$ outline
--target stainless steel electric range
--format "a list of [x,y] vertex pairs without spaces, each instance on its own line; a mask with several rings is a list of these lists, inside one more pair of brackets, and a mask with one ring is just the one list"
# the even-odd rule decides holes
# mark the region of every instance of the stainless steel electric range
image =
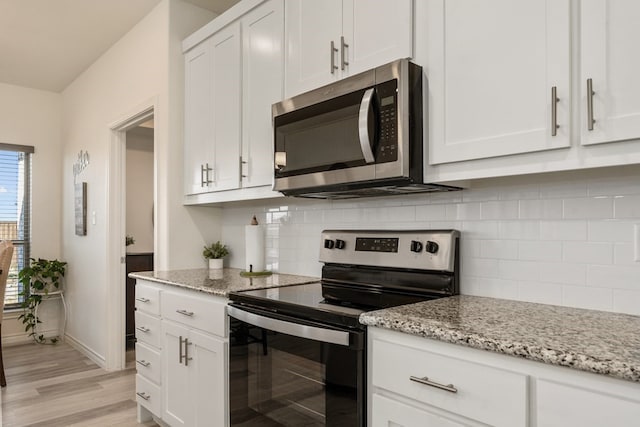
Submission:
[[366,426],[366,328],[358,322],[359,315],[366,311],[454,295],[458,294],[459,232],[454,230],[407,230],[385,231],[357,230],[328,230],[321,233],[320,261],[324,263],[320,283],[229,293],[230,356],[229,388],[230,426]]

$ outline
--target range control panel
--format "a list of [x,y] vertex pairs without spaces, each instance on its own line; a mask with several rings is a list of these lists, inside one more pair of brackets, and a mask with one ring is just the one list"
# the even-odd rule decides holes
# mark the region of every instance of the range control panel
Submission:
[[322,239],[320,253],[320,261],[325,263],[417,269],[425,270],[454,271],[455,261],[460,234],[458,230],[326,230],[322,234]]

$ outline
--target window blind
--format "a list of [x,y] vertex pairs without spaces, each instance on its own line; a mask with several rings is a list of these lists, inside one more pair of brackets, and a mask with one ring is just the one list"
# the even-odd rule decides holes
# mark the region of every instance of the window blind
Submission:
[[23,298],[20,294],[23,286],[18,282],[18,272],[28,264],[30,255],[31,195],[31,156],[34,151],[33,147],[7,144],[0,143],[0,240],[11,240],[15,247],[5,293],[5,309],[18,307]]

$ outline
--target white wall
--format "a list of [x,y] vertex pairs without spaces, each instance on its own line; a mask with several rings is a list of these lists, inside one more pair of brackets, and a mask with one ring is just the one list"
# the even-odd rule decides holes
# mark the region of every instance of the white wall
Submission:
[[343,201],[310,201],[288,198],[267,202],[225,208],[223,212],[223,240],[231,247],[230,266],[244,269],[244,227],[254,213],[267,225],[267,265],[278,272],[320,276],[321,264],[317,261],[321,230],[333,228],[373,229],[454,228],[461,231],[461,293],[627,313],[640,315],[640,263],[633,261],[632,233],[634,224],[640,224],[640,165],[626,167],[487,180],[476,183],[473,188],[459,192]]
[[137,127],[127,132],[126,141],[126,234],[134,238],[135,243],[126,247],[128,253],[154,252],[154,244],[153,212],[154,208],[154,158],[153,129]]
[[[52,259],[61,259],[61,184],[62,180],[61,147],[61,131],[60,116],[61,98],[59,94],[0,83],[0,142],[9,144],[30,145],[35,147],[32,163],[32,241],[31,256]],[[26,339],[22,323],[17,320],[18,312],[4,315],[2,331],[4,344]],[[42,315],[45,330],[57,328],[56,318],[57,306],[43,306]]]
[[[201,229],[219,230],[219,222],[215,216],[201,215],[196,223],[188,210],[182,206],[182,196],[174,190],[182,175],[182,149],[182,109],[174,104],[182,97],[182,82],[172,81],[182,76],[172,69],[182,63],[181,54],[177,58],[174,45],[177,38],[181,39],[187,34],[178,34],[175,26],[187,33],[206,23],[211,17],[210,13],[177,0],[163,0],[156,8],[73,82],[62,94],[63,163],[64,167],[63,188],[62,248],[65,259],[70,263],[67,283],[70,312],[68,334],[99,362],[104,361],[107,348],[107,319],[106,294],[109,286],[123,286],[119,279],[110,284],[106,282],[108,237],[111,230],[107,224],[109,152],[112,143],[110,125],[137,113],[143,105],[154,102],[156,181],[155,187],[156,213],[156,240],[157,268],[161,269],[200,265],[201,259],[195,256],[204,240]],[[73,225],[73,200],[71,166],[79,150],[89,151],[91,163],[78,179],[88,183],[88,213],[96,212],[96,225],[89,222],[87,236],[75,236]],[[185,13],[193,8],[198,12]]]

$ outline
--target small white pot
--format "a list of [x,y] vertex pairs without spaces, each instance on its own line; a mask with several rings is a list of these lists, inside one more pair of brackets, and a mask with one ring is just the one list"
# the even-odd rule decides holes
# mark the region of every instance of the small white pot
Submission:
[[214,270],[221,270],[223,267],[223,259],[221,258],[217,259],[209,259],[209,269]]

